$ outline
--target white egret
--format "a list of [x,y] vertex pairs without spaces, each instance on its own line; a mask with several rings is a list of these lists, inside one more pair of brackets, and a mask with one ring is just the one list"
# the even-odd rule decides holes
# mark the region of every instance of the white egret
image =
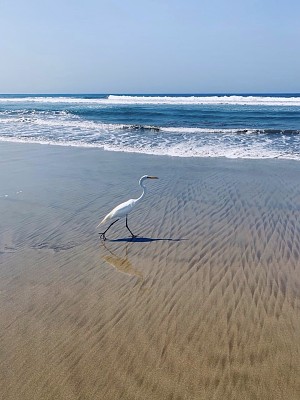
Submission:
[[132,237],[132,238],[136,237],[129,228],[127,218],[128,215],[133,209],[143,198],[146,192],[146,188],[143,183],[147,179],[158,179],[158,177],[145,175],[141,177],[138,184],[142,187],[143,191],[140,197],[136,199],[131,199],[117,206],[108,214],[104,218],[98,225],[97,227],[109,220],[117,218],[114,222],[112,222],[104,232],[99,233],[101,239],[106,240],[106,236],[105,235],[112,225],[116,223],[121,217],[126,217],[126,227],[129,231]]

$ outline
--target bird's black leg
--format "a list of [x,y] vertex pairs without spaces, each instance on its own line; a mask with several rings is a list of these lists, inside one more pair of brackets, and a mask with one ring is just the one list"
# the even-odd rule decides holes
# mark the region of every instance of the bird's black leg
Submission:
[[135,238],[137,236],[135,235],[134,235],[128,226],[127,218],[127,214],[126,216],[126,227],[129,231],[131,234],[132,238]]
[[119,219],[116,220],[110,224],[108,228],[102,233],[99,232],[100,238],[101,239],[105,240],[104,241],[106,240],[106,236],[105,235],[108,230],[109,230],[112,225],[116,223]]

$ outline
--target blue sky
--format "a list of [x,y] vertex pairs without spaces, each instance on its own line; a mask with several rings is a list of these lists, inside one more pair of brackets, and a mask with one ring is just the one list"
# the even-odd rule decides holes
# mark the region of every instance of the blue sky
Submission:
[[0,93],[179,93],[258,92],[300,92],[300,0],[180,0],[84,0],[0,0]]

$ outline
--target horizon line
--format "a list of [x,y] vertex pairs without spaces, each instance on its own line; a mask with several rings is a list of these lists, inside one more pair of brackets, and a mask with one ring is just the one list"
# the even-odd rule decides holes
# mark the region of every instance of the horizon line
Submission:
[[173,95],[171,96],[178,95],[267,95],[265,94],[272,95],[300,95],[300,92],[126,92],[122,93],[118,92],[109,92],[105,93],[95,92],[24,92],[22,93],[13,92],[9,93],[0,93],[0,96],[13,95],[119,95],[123,96],[130,95],[136,96],[139,95],[145,95],[149,96],[150,95],[154,96],[154,95],[158,96],[163,95]]

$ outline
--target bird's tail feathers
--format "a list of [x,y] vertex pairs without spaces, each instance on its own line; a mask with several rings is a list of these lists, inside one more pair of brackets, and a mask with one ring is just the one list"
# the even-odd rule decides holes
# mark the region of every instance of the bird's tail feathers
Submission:
[[96,228],[97,228],[104,223],[110,218],[108,213],[107,217],[106,215],[103,220],[98,224]]

